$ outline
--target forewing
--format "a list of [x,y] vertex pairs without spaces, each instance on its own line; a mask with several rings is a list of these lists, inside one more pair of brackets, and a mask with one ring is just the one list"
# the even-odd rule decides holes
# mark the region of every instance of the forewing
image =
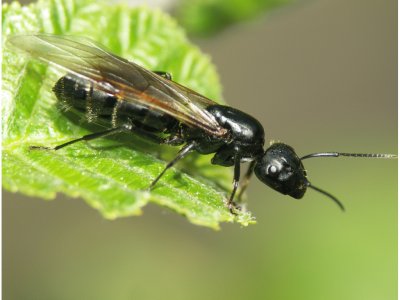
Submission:
[[150,108],[170,115],[188,126],[201,128],[211,134],[218,136],[226,135],[226,130],[220,126],[215,119],[205,108],[215,103],[209,99],[183,86],[155,74],[132,62],[112,54],[92,40],[86,38],[41,34],[35,35],[21,35],[10,37],[7,43],[26,52],[32,57],[90,81],[94,83],[95,87],[125,100],[135,102],[146,106]]

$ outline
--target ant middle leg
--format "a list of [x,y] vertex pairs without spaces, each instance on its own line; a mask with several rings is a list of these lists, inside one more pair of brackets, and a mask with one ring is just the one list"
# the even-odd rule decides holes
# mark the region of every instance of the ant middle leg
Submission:
[[166,171],[175,165],[178,161],[182,159],[193,150],[196,145],[197,144],[193,141],[186,145],[179,151],[177,155],[173,160],[169,162],[163,170],[153,181],[150,185],[148,189],[151,190],[165,173]]

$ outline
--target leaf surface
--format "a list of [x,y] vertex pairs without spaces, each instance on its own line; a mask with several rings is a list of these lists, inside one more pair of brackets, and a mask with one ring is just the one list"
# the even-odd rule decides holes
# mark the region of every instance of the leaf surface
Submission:
[[113,138],[78,143],[57,151],[33,151],[28,148],[32,145],[54,146],[92,132],[101,131],[96,125],[88,126],[80,121],[73,122],[57,108],[57,101],[50,89],[61,75],[47,66],[26,57],[17,51],[4,47],[6,37],[14,34],[42,32],[90,37],[104,45],[114,53],[131,60],[151,70],[163,70],[171,73],[175,81],[187,86],[217,101],[221,99],[221,91],[218,76],[209,58],[188,42],[184,33],[171,18],[159,11],[143,7],[132,8],[122,5],[107,5],[89,1],[45,0],[25,7],[15,2],[3,5],[3,62],[2,101],[3,185],[7,190],[46,199],[52,199],[59,193],[84,199],[89,205],[98,209],[107,219],[140,214],[146,203],[153,202],[171,209],[185,216],[193,223],[218,229],[220,222],[238,222],[244,225],[254,222],[250,212],[242,212],[236,217],[230,214],[224,203],[231,187],[232,169],[211,165],[209,156],[191,155],[174,169],[167,172],[151,192],[145,190],[179,149],[175,147],[154,145],[133,135],[123,135]]

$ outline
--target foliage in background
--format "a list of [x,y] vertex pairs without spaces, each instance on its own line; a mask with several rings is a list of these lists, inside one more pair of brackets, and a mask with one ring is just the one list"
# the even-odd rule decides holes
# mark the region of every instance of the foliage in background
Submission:
[[175,13],[179,21],[189,33],[200,35],[207,35],[214,34],[232,24],[254,18],[286,4],[292,3],[296,0],[195,0],[191,1],[180,1],[175,10]]
[[[55,97],[50,88],[61,75],[50,68],[25,57],[13,49],[3,46],[8,36],[19,33],[36,32],[85,36],[98,41],[116,54],[132,60],[152,70],[164,70],[172,73],[174,80],[188,86],[213,99],[221,99],[221,90],[217,74],[208,57],[188,42],[184,33],[171,18],[157,10],[151,10],[145,7],[129,8],[123,5],[109,5],[90,1],[56,0],[45,0],[23,7],[17,2],[3,5],[2,17],[3,42],[2,124],[3,162],[3,185],[7,190],[52,200],[58,192],[74,197],[80,197],[108,218],[140,214],[143,206],[150,202],[165,206],[185,216],[193,223],[216,228],[220,222],[237,221],[244,225],[254,221],[249,213],[243,211],[236,219],[230,214],[224,203],[232,178],[231,169],[210,165],[210,158],[193,154],[179,166],[193,176],[177,170],[169,170],[151,193],[144,191],[165,166],[165,160],[172,159],[178,148],[154,146],[132,135],[126,135],[117,139],[103,139],[75,144],[58,151],[29,151],[29,145],[53,146],[88,133],[88,128],[79,123],[73,123],[57,109]],[[102,131],[93,124],[91,131]]]

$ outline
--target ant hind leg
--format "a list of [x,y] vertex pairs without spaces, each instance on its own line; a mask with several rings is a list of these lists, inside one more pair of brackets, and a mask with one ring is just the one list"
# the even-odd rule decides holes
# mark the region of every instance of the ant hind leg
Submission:
[[124,132],[128,132],[132,130],[132,125],[128,124],[121,126],[107,130],[82,136],[81,138],[75,139],[62,144],[58,145],[54,147],[36,146],[30,146],[30,150],[58,150],[75,143],[77,142],[84,141],[88,141],[109,136],[120,133]]

